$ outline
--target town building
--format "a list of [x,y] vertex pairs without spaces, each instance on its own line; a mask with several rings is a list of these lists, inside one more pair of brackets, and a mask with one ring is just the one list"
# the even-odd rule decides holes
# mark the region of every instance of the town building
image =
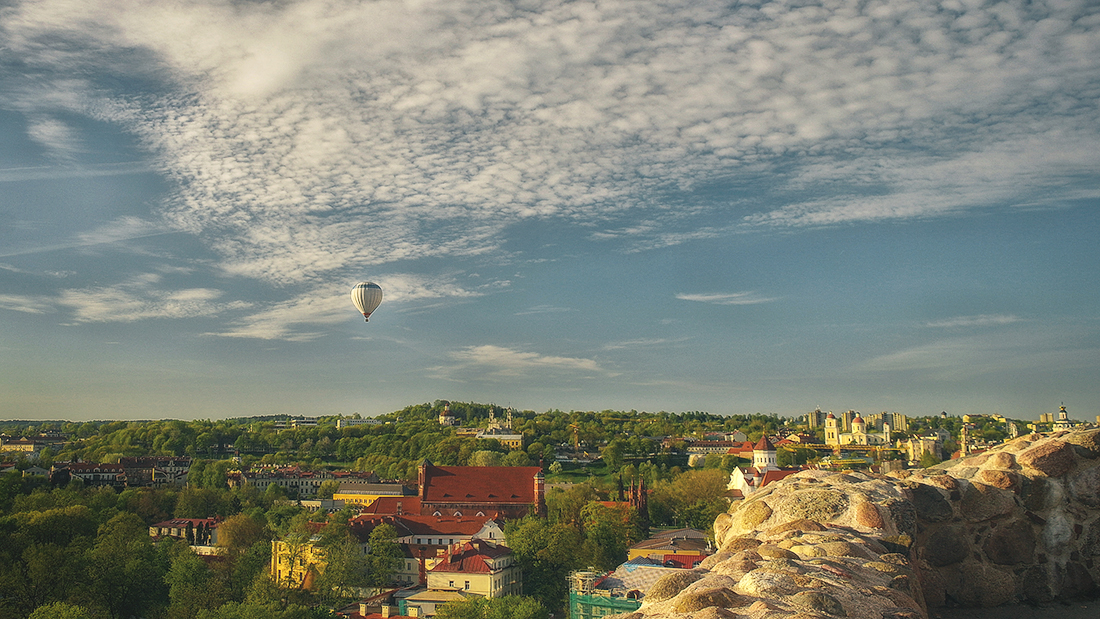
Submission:
[[929,454],[942,461],[943,457],[943,440],[937,435],[915,437],[905,440],[899,440],[896,445],[898,449],[903,450],[909,462],[919,462],[925,454]]
[[308,471],[295,466],[276,468],[263,468],[252,471],[231,471],[228,475],[228,484],[231,488],[236,487],[255,486],[262,492],[272,485],[282,488],[289,496],[302,498],[314,496],[325,481],[358,481],[366,483],[379,483],[379,478],[372,472],[360,472],[344,471],[340,472],[320,471]]
[[489,439],[496,440],[506,447],[513,450],[523,449],[525,440],[522,434],[514,431],[512,427],[512,412],[509,408],[506,422],[502,422],[498,421],[495,416],[495,407],[490,407],[489,414],[489,422],[487,428],[477,433],[475,438],[482,439]]
[[770,483],[797,473],[799,469],[779,469],[777,462],[777,453],[776,449],[767,436],[763,436],[754,446],[753,453],[753,465],[745,469],[736,466],[731,473],[727,488],[732,498],[744,498]]
[[372,483],[356,480],[354,481],[342,481],[332,498],[336,500],[342,500],[348,505],[354,505],[360,507],[368,507],[382,497],[393,498],[416,497],[416,490],[399,483]]
[[363,426],[384,425],[383,421],[375,419],[364,419],[346,418],[344,419],[338,419],[336,425],[337,429],[341,429],[359,426]]
[[752,454],[754,447],[754,443],[750,441],[745,441],[740,443],[735,443],[727,452],[727,454],[736,456],[743,459],[752,461]]
[[879,433],[869,433],[866,422],[857,411],[849,423],[850,431],[845,433],[840,426],[839,421],[832,413],[828,414],[825,421],[825,444],[833,446],[852,445],[876,445],[889,446],[891,439],[891,426],[887,423],[882,423],[883,431]]
[[50,444],[31,439],[22,437],[18,438],[13,438],[4,436],[0,436],[0,452],[11,452],[16,454],[20,454],[31,460],[37,460],[42,450]]
[[1052,429],[1055,431],[1069,430],[1078,424],[1068,418],[1068,413],[1066,407],[1064,405],[1060,406],[1057,418],[1053,423]]
[[455,417],[450,410],[449,402],[444,407],[443,411],[440,412],[438,419],[439,425],[445,427],[451,427],[455,426],[457,422]]
[[367,506],[359,507],[359,515],[401,515],[406,514],[417,515],[421,513],[421,508],[418,494],[413,496],[381,496]]
[[317,544],[320,540],[319,536],[315,536],[306,543],[297,544],[282,540],[272,540],[272,559],[270,565],[270,573],[273,579],[280,587],[291,588],[302,588],[312,590],[317,579],[323,572],[327,565],[324,555],[324,550]]
[[674,530],[658,532],[651,537],[628,548],[628,560],[643,557],[649,559],[659,565],[692,569],[715,551],[705,532],[688,528]]
[[545,502],[544,479],[541,467],[464,467],[436,466],[425,460],[419,467],[418,478],[420,514],[433,516],[478,517],[487,516],[506,520],[520,518],[530,513],[545,516],[546,510]]
[[182,485],[187,482],[192,460],[189,456],[178,457],[170,456],[151,456],[147,457],[121,457],[118,462],[123,468],[126,478],[126,486],[131,487],[160,487]]
[[588,571],[581,571],[571,574],[569,584],[568,613],[569,619],[593,619],[615,614],[627,614],[639,608],[647,591],[661,578],[671,574],[682,573],[682,569],[662,566],[642,556],[628,561],[615,570],[604,574]]
[[516,563],[510,549],[505,546],[491,543],[485,540],[474,540],[453,546],[443,559],[427,572],[427,585],[429,590],[442,591],[457,591],[467,595],[475,595],[491,598],[522,594],[522,579],[520,566]]
[[61,482],[67,476],[69,480],[80,479],[85,486],[106,486],[116,488],[122,488],[126,486],[126,479],[125,470],[121,464],[74,462],[55,463],[51,470],[51,479],[57,479]]
[[208,518],[176,518],[149,526],[149,535],[155,539],[170,537],[175,539],[186,540],[190,545],[205,546],[213,546],[217,544],[218,538],[218,525],[223,520],[219,517],[212,517]]
[[398,614],[398,608],[384,601],[380,601],[378,598],[388,599],[396,592],[386,591],[376,596],[334,611],[337,616],[343,619],[415,619],[411,617]]
[[430,617],[436,615],[438,607],[452,601],[461,601],[467,598],[462,592],[452,590],[427,590],[420,589],[411,591],[400,592],[395,596],[398,602],[399,614],[418,617]]
[[739,443],[733,441],[719,440],[696,440],[687,443],[686,451],[690,454],[694,455],[727,454],[731,448],[738,447]]
[[892,432],[907,432],[909,427],[909,420],[907,416],[901,413],[885,412],[870,415],[865,418],[867,423],[868,431],[872,430],[882,432],[887,424]]

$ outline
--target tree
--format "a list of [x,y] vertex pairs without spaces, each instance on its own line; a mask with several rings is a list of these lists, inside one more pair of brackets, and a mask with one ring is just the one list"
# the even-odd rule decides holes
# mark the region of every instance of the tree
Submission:
[[346,523],[330,523],[323,531],[319,543],[323,549],[324,566],[317,583],[317,594],[322,603],[333,605],[339,600],[353,597],[355,589],[368,585],[368,560],[361,554],[359,542],[350,532]]
[[498,598],[470,597],[465,599],[449,602],[437,608],[436,619],[549,619],[549,612],[535,598],[520,596],[505,596]]
[[517,450],[510,452],[503,457],[502,464],[504,466],[531,466],[531,460],[527,453],[523,451]]
[[184,547],[176,551],[169,570],[163,579],[169,586],[170,605],[168,611],[168,619],[191,619],[197,616],[202,609],[215,609],[226,601],[222,585],[202,559]]
[[88,551],[89,578],[86,584],[87,590],[84,599],[91,600],[115,619],[146,615],[153,607],[165,602],[164,572],[159,564],[146,526],[135,514],[123,512],[115,516],[102,526],[93,548]]
[[339,489],[339,481],[335,480],[326,480],[320,484],[316,493],[316,499],[331,499]]
[[28,617],[28,619],[93,619],[92,615],[87,608],[63,602],[55,602],[38,607]]
[[224,514],[225,510],[222,501],[221,493],[215,490],[188,486],[179,493],[174,512],[175,518],[206,518],[218,514]]
[[245,514],[237,514],[226,519],[218,524],[217,530],[218,534],[217,546],[225,549],[226,554],[232,561],[245,552],[258,542],[266,541],[270,538],[263,524]]
[[654,524],[684,526],[706,530],[712,528],[715,517],[729,509],[725,495],[728,476],[722,469],[705,469],[696,471],[689,471],[674,477],[672,481],[658,483],[649,502],[650,519]]
[[502,457],[500,453],[495,451],[482,450],[473,452],[470,456],[468,466],[491,467],[502,466]]
[[557,522],[576,524],[581,523],[581,512],[588,503],[598,499],[598,495],[592,485],[588,483],[570,485],[569,490],[553,489],[546,494],[547,513],[550,520]]
[[609,471],[613,473],[619,470],[622,466],[624,462],[625,450],[627,442],[620,438],[615,438],[606,445],[601,451],[602,457]]
[[628,547],[642,540],[642,532],[637,513],[633,507],[626,506],[608,507],[598,502],[591,502],[582,510],[583,528],[586,554],[590,565],[602,571],[610,571],[626,560]]
[[380,586],[389,584],[395,571],[399,568],[403,559],[403,553],[397,541],[398,537],[396,529],[391,524],[383,523],[376,526],[369,536],[369,584]]
[[568,591],[568,574],[579,567],[580,557],[576,550],[583,547],[583,539],[578,528],[573,525],[560,522],[554,523],[535,516],[529,516],[506,523],[505,532],[507,542],[523,572],[525,590],[545,607],[553,612],[564,608],[566,595]]

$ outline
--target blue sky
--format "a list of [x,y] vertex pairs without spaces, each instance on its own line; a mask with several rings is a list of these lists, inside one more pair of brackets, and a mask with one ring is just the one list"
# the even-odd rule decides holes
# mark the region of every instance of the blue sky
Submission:
[[[378,414],[437,399],[489,402],[526,409],[688,411],[797,415],[813,409],[1036,416],[1065,404],[1074,418],[1092,420],[1100,408],[1100,6],[1091,2],[659,2],[313,1],[286,2],[52,0],[0,4],[0,419],[214,418],[266,414]],[[355,313],[348,293],[362,279],[380,283],[386,299],[367,324]]]

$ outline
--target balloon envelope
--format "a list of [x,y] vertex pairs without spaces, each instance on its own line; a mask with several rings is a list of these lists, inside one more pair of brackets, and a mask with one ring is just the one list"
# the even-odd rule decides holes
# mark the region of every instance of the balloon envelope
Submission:
[[365,320],[369,321],[369,316],[378,306],[382,300],[383,295],[382,290],[378,284],[371,282],[360,282],[354,286],[351,295],[352,300],[355,306],[364,316]]

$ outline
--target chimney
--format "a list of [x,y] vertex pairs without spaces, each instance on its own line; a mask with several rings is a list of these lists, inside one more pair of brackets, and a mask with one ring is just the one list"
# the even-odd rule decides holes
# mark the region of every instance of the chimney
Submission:
[[534,478],[534,485],[536,504],[536,511],[538,516],[542,517],[546,517],[545,488],[544,483],[545,479],[541,469],[539,469]]
[[368,613],[368,606],[366,602],[359,602],[359,614],[364,617],[366,617]]
[[381,614],[384,619],[391,617],[392,608],[389,604],[385,604],[381,606]]

